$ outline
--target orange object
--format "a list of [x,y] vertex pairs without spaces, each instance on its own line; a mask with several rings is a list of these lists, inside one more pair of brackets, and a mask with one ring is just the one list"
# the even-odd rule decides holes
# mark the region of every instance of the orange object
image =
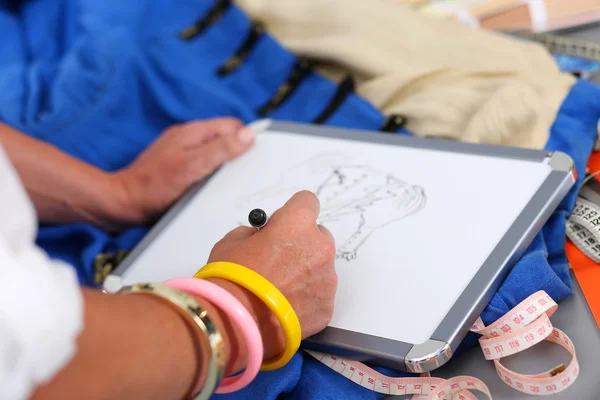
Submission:
[[571,241],[567,240],[566,247],[566,252],[568,259],[587,302],[590,308],[600,330],[600,264],[594,262],[579,250]]
[[[595,172],[600,171],[600,152],[593,152],[588,160],[587,168],[591,174]],[[596,176],[596,180],[600,180],[600,176]]]
[[[571,266],[582,289],[584,295],[599,328],[600,328],[600,264],[595,262],[589,258],[583,253],[569,240],[567,240],[566,247],[566,253]],[[600,170],[600,152],[594,152],[590,157],[588,163],[588,172],[593,173]],[[594,178],[600,181],[600,174]]]

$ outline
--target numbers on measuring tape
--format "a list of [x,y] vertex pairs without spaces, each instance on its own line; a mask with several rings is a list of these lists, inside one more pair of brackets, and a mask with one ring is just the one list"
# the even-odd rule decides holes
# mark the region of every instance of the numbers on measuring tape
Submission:
[[[480,343],[486,359],[493,360],[499,378],[509,386],[521,392],[537,395],[552,394],[566,389],[573,384],[579,373],[579,369],[574,349],[571,342],[565,334],[551,325],[548,316],[558,305],[544,292],[538,292],[524,301],[495,323],[487,327],[479,320],[473,326],[473,331],[481,333]],[[440,378],[433,378],[428,374],[422,374],[420,378],[394,378],[383,376],[360,362],[345,359],[338,356],[332,356],[306,350],[312,356],[330,368],[361,386],[378,393],[396,395],[413,395],[415,399],[432,400],[473,399],[468,390],[482,391],[492,400],[488,387],[476,378],[468,377],[457,377],[447,381]],[[573,358],[567,367],[557,368],[543,376],[518,374],[508,370],[500,364],[500,359],[519,352],[544,339],[560,345],[572,354]],[[518,331],[514,330],[516,326],[520,327]]]
[[533,342],[535,339],[534,335],[531,333],[529,333],[525,335],[525,338],[527,342]]
[[571,215],[567,221],[566,230],[568,238],[587,256],[595,262],[600,263],[600,206],[581,198],[577,198],[575,206]]
[[560,339],[560,332],[556,330],[555,329],[552,333],[555,338]]
[[583,206],[578,207],[575,211],[575,215],[579,217],[582,217],[586,212],[590,210],[591,209],[587,206],[581,205]]
[[543,325],[542,327],[538,328],[538,332],[540,335],[544,335],[546,331],[546,329]]
[[596,217],[598,214],[598,212],[594,210],[590,210],[589,212],[584,215],[583,216],[584,219],[589,220],[592,218]]

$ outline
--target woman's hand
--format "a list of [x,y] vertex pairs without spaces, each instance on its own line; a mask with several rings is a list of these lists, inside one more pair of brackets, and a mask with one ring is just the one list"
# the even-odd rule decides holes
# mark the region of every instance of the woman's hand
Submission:
[[[315,195],[306,191],[295,194],[283,207],[273,214],[268,224],[259,231],[248,227],[240,227],[232,231],[213,247],[208,262],[224,261],[236,263],[255,270],[276,286],[290,302],[300,321],[303,338],[309,337],[325,328],[332,317],[337,283],[337,276],[334,268],[335,254],[335,242],[329,231],[316,223],[320,207],[319,202]],[[270,358],[282,352],[284,348],[285,340],[277,320],[267,307],[251,293],[230,282],[215,278],[214,282],[229,290],[241,300],[255,315],[262,334],[265,347],[265,358]]]
[[254,139],[254,134],[249,128],[245,128],[239,120],[227,118],[191,122],[169,128],[130,165],[114,174],[113,178],[125,196],[127,206],[122,219],[136,224],[150,222],[159,216],[188,189],[196,183],[207,177],[226,161],[232,160],[248,150]]
[[63,223],[80,222],[93,224],[105,230],[113,232],[132,226],[151,222],[159,216],[191,186],[205,178],[223,163],[240,155],[250,147],[255,137],[251,130],[243,128],[240,121],[229,118],[222,118],[176,125],[168,129],[129,166],[115,173],[108,173],[69,155],[56,147],[20,132],[0,122],[0,145],[4,148],[34,204],[39,220],[44,223]]

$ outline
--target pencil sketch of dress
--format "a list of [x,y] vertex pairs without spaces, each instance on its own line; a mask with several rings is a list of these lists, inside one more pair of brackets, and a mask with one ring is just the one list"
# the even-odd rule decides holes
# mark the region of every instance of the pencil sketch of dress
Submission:
[[425,206],[426,198],[424,189],[417,185],[413,185],[403,181],[389,173],[375,169],[363,163],[347,162],[348,158],[335,154],[326,154],[313,157],[284,173],[280,181],[268,187],[263,188],[239,200],[244,210],[250,207],[264,207],[273,211],[285,203],[293,193],[302,190],[310,190],[316,194],[321,204],[321,210],[318,222],[328,228],[336,239],[338,259],[352,260],[356,258],[360,248],[375,231],[415,213]]

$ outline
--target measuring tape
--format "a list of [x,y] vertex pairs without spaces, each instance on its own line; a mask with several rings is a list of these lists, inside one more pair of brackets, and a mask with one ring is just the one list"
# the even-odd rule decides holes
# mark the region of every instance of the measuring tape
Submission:
[[511,35],[531,41],[537,42],[545,46],[551,53],[568,55],[583,58],[589,60],[600,61],[600,42],[597,42],[578,38],[566,37],[545,33],[518,32],[514,32],[509,34]]
[[[533,395],[550,395],[563,391],[573,384],[579,374],[579,368],[573,344],[565,333],[553,327],[549,319],[559,306],[543,290],[530,296],[493,324],[486,327],[479,318],[470,330],[483,336],[479,340],[485,358],[494,362],[499,377],[508,385],[521,392]],[[427,373],[415,378],[395,378],[386,376],[359,362],[309,350],[304,350],[309,354],[336,372],[359,385],[375,392],[391,395],[413,395],[412,400],[477,400],[471,391],[481,391],[491,400],[492,396],[487,386],[479,379],[467,376],[460,376],[449,379],[436,378]],[[519,374],[508,369],[501,364],[501,359],[525,350],[544,340],[563,346],[573,357],[568,366],[561,365],[547,372],[535,375],[527,375]]]
[[576,201],[574,209],[566,224],[567,236],[581,251],[595,262],[600,263],[600,207],[589,201],[579,197]]

